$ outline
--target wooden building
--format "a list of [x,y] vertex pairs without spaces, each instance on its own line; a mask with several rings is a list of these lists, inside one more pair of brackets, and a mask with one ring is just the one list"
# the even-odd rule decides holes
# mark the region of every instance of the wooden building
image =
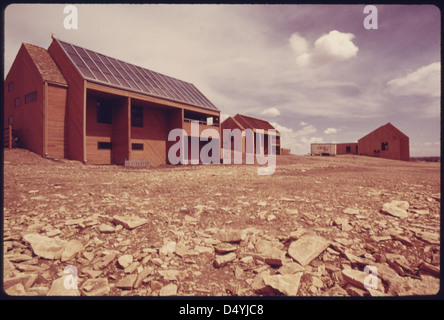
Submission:
[[357,155],[358,153],[358,143],[337,143],[336,146],[336,153],[337,155],[346,154],[352,154]]
[[358,146],[359,154],[368,156],[385,158],[389,159],[409,161],[410,159],[409,144],[409,137],[404,134],[390,123],[387,123],[358,140]]
[[310,153],[311,155],[320,156],[320,155],[327,156],[331,156],[336,155],[336,144],[334,143],[312,143],[310,149]]
[[388,123],[382,126],[359,139],[357,143],[315,143],[311,144],[311,155],[332,155],[351,154],[385,158],[389,159],[409,161],[410,159],[409,144],[409,137],[404,134],[390,123]]
[[[279,155],[281,151],[280,134],[268,121],[240,114],[237,114],[233,117],[229,117],[222,122],[221,126],[222,136],[224,129],[231,130],[239,129],[242,139],[242,153],[257,153],[256,146],[256,132],[260,133],[263,132],[263,139],[261,145],[264,155],[272,154]],[[222,137],[223,143],[231,143],[230,149],[235,151],[236,134],[233,132],[229,139]],[[251,143],[248,143],[248,138],[245,133],[245,129],[250,129],[253,134]],[[271,145],[269,145],[269,135],[272,136]],[[225,148],[223,144],[221,148]],[[274,132],[269,130],[274,130]]]
[[191,121],[199,122],[199,133],[206,128],[216,129],[220,133],[219,110],[192,84],[53,38],[48,50],[29,44],[23,43],[5,80],[4,94],[5,98],[4,103],[5,127],[11,124],[21,142],[22,146],[43,156],[72,159],[91,164],[122,164],[129,160],[146,160],[152,165],[168,164],[168,148],[177,141],[168,141],[168,133],[173,129],[183,129],[190,139],[194,139],[191,132]]

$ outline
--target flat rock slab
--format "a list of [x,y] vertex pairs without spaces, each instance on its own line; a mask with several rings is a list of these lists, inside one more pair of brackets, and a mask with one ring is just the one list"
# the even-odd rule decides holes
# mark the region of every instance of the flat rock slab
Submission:
[[107,278],[98,278],[96,279],[89,279],[85,281],[81,288],[82,293],[86,296],[103,296],[109,293],[111,289],[110,289]]
[[136,216],[116,216],[118,215],[114,216],[112,221],[113,223],[122,225],[123,227],[127,229],[132,230],[145,224],[148,223],[148,219],[141,218]]
[[80,291],[74,286],[72,284],[69,280],[70,279],[65,279],[70,276],[64,276],[62,277],[57,279],[53,281],[51,287],[47,293],[47,296],[80,296]]
[[237,243],[242,241],[242,230],[230,229],[226,229],[228,230],[220,230],[216,233],[215,237],[221,241],[226,242],[228,242]]
[[160,290],[159,296],[173,296],[177,295],[178,287],[177,285],[173,284],[169,284],[165,286]]
[[118,254],[114,252],[106,254],[103,258],[102,256],[94,265],[94,270],[103,269],[115,259],[117,255]]
[[230,243],[222,243],[218,244],[214,247],[215,251],[222,254],[232,252],[237,250],[237,246],[234,245]]
[[365,285],[367,277],[369,276],[369,274],[358,270],[349,269],[345,269],[341,271],[344,280],[354,286],[364,290],[366,289]]
[[393,201],[390,203],[384,203],[381,211],[386,214],[387,214],[400,218],[407,218],[408,214],[405,208],[408,208],[408,202],[407,205],[402,201]]
[[217,255],[216,258],[213,263],[214,267],[219,268],[224,266],[230,262],[236,259],[236,254],[232,252],[224,255]]
[[415,232],[415,236],[419,239],[427,243],[432,244],[439,245],[440,243],[440,238],[439,233],[434,233],[418,231],[419,232]]
[[61,258],[64,250],[68,243],[69,242],[59,239],[51,238],[34,233],[24,235],[23,240],[28,243],[29,243],[35,255],[39,256],[43,258],[52,260]]
[[262,240],[258,240],[255,245],[256,251],[264,258],[266,263],[271,265],[278,266],[282,265],[285,258],[285,251],[282,250],[284,246],[282,243],[276,241]]
[[124,269],[131,265],[133,261],[133,256],[129,254],[127,254],[120,256],[118,259],[118,263],[120,267]]
[[78,240],[74,239],[75,240],[70,240],[62,253],[61,260],[63,262],[68,261],[74,258],[80,254],[82,251],[83,253],[84,248],[83,244]]
[[305,235],[293,242],[292,242],[288,249],[288,253],[295,261],[299,263],[303,266],[308,265],[311,261],[317,257],[330,245],[330,241],[327,240],[320,236],[312,235]]
[[129,290],[133,289],[134,284],[137,278],[137,275],[135,274],[131,274],[121,279],[116,285],[117,288]]
[[300,272],[299,273],[282,275],[281,274],[275,275],[265,275],[263,278],[264,283],[269,286],[288,296],[296,296],[298,292],[301,278],[304,273]]

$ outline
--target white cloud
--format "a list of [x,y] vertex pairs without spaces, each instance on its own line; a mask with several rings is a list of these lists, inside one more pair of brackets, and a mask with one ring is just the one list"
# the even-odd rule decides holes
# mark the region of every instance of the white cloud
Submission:
[[440,84],[441,72],[441,66],[439,61],[425,66],[423,66],[412,72],[404,76],[393,79],[387,82],[389,92],[395,95],[401,95],[405,96],[414,95],[423,95],[435,97],[439,97],[441,92]]
[[352,41],[355,37],[353,34],[340,32],[336,30],[332,30],[328,34],[324,34],[315,41],[313,48],[309,48],[308,41],[297,33],[292,34],[289,39],[290,46],[296,57],[296,61],[299,65],[306,66],[320,66],[334,62],[346,60],[355,57],[359,49]]
[[334,134],[338,132],[338,129],[334,128],[326,128],[328,129],[324,130],[324,133],[328,135],[330,134]]
[[300,124],[301,126],[305,126],[309,124],[308,123],[303,121],[301,121]]
[[281,136],[281,147],[285,148],[289,148],[292,154],[296,154],[303,155],[308,154],[310,150],[310,143],[316,143],[323,142],[323,138],[312,136],[318,131],[312,124],[304,123],[305,125],[302,129],[295,131],[291,128],[286,127],[281,125],[276,122],[271,122],[272,125],[280,132]]
[[274,117],[279,116],[281,114],[279,110],[277,108],[273,107],[266,109],[261,112],[261,115],[269,116]]

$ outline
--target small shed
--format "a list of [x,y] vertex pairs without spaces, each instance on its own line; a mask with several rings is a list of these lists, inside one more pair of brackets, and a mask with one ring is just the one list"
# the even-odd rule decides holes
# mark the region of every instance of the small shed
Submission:
[[310,154],[316,156],[331,156],[336,155],[336,144],[334,143],[312,143],[311,146]]

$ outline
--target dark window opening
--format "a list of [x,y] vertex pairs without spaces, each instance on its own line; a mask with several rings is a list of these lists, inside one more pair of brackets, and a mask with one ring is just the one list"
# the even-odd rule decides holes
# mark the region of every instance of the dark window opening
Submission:
[[131,126],[134,127],[143,127],[143,107],[137,106],[132,106],[131,109]]
[[381,150],[384,151],[388,151],[388,142],[382,142],[381,145]]
[[8,92],[10,92],[14,90],[14,82],[9,82],[8,85]]
[[139,150],[143,151],[144,147],[143,143],[132,143],[132,150]]
[[108,124],[112,124],[112,106],[110,102],[103,100],[101,100],[97,102],[97,123]]
[[346,146],[346,153],[351,153],[351,147],[350,146]]
[[17,107],[21,106],[20,105],[20,98],[18,97],[16,98],[15,98],[14,102],[14,106]]
[[30,93],[26,95],[25,96],[25,104],[27,104],[33,102],[37,100],[37,91],[35,91]]
[[112,142],[98,142],[98,149],[101,150],[111,150],[112,148]]

